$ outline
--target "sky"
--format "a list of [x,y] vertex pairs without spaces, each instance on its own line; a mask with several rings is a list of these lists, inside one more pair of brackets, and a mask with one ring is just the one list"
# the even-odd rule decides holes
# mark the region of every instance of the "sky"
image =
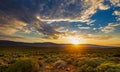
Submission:
[[50,42],[62,44],[67,44],[75,42],[77,42],[81,44],[94,44],[105,45],[120,46],[120,0],[0,0],[0,40],[7,40],[21,42],[27,42],[31,43],[42,42]]

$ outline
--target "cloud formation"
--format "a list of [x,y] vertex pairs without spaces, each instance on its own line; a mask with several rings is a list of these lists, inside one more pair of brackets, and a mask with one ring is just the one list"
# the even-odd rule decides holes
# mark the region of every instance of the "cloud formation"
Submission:
[[[99,11],[106,11],[110,9],[111,7],[111,5],[105,3],[106,0],[0,0],[0,35],[4,35],[0,37],[11,38],[13,38],[10,36],[16,36],[16,33],[22,32],[30,34],[32,32],[37,32],[37,33],[42,35],[41,37],[44,39],[58,39],[62,37],[69,36],[73,36],[78,35],[76,36],[81,36],[82,33],[87,33],[93,29],[93,32],[97,30],[97,26],[99,29],[99,25],[95,25],[96,19],[92,19],[93,16]],[[119,26],[120,25],[107,23],[109,25],[101,27],[100,30],[103,32],[108,33],[113,31],[117,29],[115,27]],[[110,0],[109,2],[113,5],[118,7],[120,2],[119,0]],[[119,16],[119,10],[115,10],[113,14],[115,15],[113,16]],[[103,38],[96,36],[89,36],[85,38],[92,38],[92,37],[100,39],[105,39]],[[83,25],[77,27],[75,26],[79,24],[80,23]],[[77,32],[79,34],[74,34]],[[105,40],[106,39],[110,37],[106,37]],[[120,20],[120,19],[118,19],[116,20]],[[24,33],[23,36],[24,38]],[[18,35],[18,37],[17,40],[19,37]]]
[[105,5],[102,3],[100,4],[99,5],[99,9],[104,10],[106,10],[110,8],[110,6],[109,5]]
[[95,35],[91,34],[87,34],[82,37],[86,39],[87,39],[100,40],[108,40],[114,38],[112,36],[106,35]]
[[111,5],[118,6],[120,7],[120,0],[111,0],[109,1],[113,4]]
[[114,31],[115,30],[117,29],[114,27],[120,26],[120,24],[117,24],[109,23],[107,26],[99,28],[102,29],[100,30],[106,33],[109,33]]
[[[104,0],[93,0],[95,1],[91,0],[71,0],[73,1],[68,0],[64,0],[59,1],[55,2],[57,1],[51,1],[50,2],[55,4],[49,5],[51,6],[44,4],[43,3],[40,7],[40,15],[36,16],[36,18],[42,21],[47,22],[58,22],[62,21],[75,22],[88,22],[92,21],[90,19],[91,16],[97,12],[97,9],[104,10],[106,10],[110,8],[108,5],[105,5],[103,4]],[[49,2],[49,1],[47,2],[48,4]]]
[[120,21],[120,10],[115,10],[113,14],[113,15],[118,16],[116,17],[117,21]]
[[11,35],[18,31],[27,24],[24,23],[24,22],[16,20],[17,19],[8,19],[9,22],[6,21],[0,24],[0,34]]

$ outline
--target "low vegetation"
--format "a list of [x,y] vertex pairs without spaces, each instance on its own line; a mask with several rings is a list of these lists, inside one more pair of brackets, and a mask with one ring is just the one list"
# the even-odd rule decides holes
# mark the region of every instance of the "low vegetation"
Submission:
[[104,49],[96,48],[61,48],[36,48],[14,47],[1,47],[0,50],[0,72],[120,72],[120,48],[108,48]]

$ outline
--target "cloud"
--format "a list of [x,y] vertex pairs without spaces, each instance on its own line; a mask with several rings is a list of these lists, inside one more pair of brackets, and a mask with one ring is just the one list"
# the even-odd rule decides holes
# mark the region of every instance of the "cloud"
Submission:
[[[113,36],[109,35],[99,35],[95,34],[97,35],[93,34],[89,34],[83,33],[78,33],[77,31],[73,32],[75,31],[71,32],[63,32],[59,34],[55,35],[57,36],[57,38],[54,36],[49,36],[43,39],[53,40],[62,39],[69,37],[75,37],[77,39],[92,40],[108,40],[114,38]],[[55,37],[55,38],[54,39],[54,37]]]
[[23,28],[26,24],[23,22],[19,21],[15,19],[10,20],[9,22],[5,22],[0,24],[0,34],[11,35],[20,30],[21,28],[22,30],[22,26]]
[[[27,23],[29,24],[33,22],[34,20],[35,22],[34,14],[36,11],[35,9],[37,8],[31,8],[34,7],[38,7],[36,6],[28,6],[25,2],[24,0],[19,0],[21,1],[17,0],[9,0],[11,1],[7,0],[1,0],[0,3],[0,33],[3,34],[8,35],[12,35],[16,33],[18,31],[22,29],[23,29],[24,25],[25,27]],[[26,0],[29,2],[27,3],[32,3],[31,0]]]
[[113,14],[117,16],[120,16],[120,11],[116,10],[115,10]]
[[84,1],[86,6],[84,7],[88,7],[84,9],[81,13],[81,20],[86,21],[86,22],[90,20],[90,17],[97,12],[97,9],[99,9],[99,5],[105,1],[101,0],[93,0],[95,1],[91,0],[86,0]]
[[99,9],[102,10],[106,10],[110,8],[110,6],[109,5],[105,5],[102,3],[100,4],[99,5]]
[[[71,33],[69,32],[73,32],[71,25],[72,22],[79,22],[88,23],[86,24],[92,26],[93,24],[96,20],[92,20],[91,18],[98,10],[98,9],[102,10],[106,10],[110,8],[108,5],[104,5],[104,0],[0,0],[0,34],[6,35],[5,38],[12,38],[8,36],[10,36],[15,34],[16,32],[21,31],[27,33],[31,33],[33,30],[38,32],[44,35],[43,39],[47,38],[52,39],[57,39],[63,37],[61,36],[77,35],[79,34]],[[113,31],[115,26],[109,27],[105,27],[101,29],[106,32],[111,30],[107,30],[111,27],[113,29],[110,31]],[[85,26],[81,27],[79,27],[79,29],[83,29],[87,30],[91,29],[91,27]],[[58,26],[55,26],[54,22],[58,23]],[[116,4],[118,3],[113,2]],[[111,3],[113,3],[112,0]],[[33,28],[35,29],[30,29]],[[2,35],[1,37],[3,37]]]
[[37,31],[39,34],[43,34],[42,38],[45,39],[56,39],[60,38],[61,35],[64,35],[64,32],[60,32],[60,30],[62,27],[61,26],[57,26],[50,24],[46,24],[46,22],[38,21],[36,21],[36,22],[32,24],[32,26],[36,32]]
[[[91,0],[75,0],[69,1],[70,0],[66,1],[68,0],[64,1],[59,2],[59,0],[56,4],[56,0],[52,6],[51,4],[51,8],[47,7],[49,6],[44,4],[44,7],[43,5],[39,7],[43,10],[40,11],[40,15],[38,15],[35,17],[41,21],[46,22],[51,22],[49,23],[54,22],[66,21],[71,22],[87,22],[87,23],[91,22],[91,21],[90,17],[97,12],[97,9],[105,10],[109,9],[109,6],[108,5],[104,5],[103,2],[105,1],[101,0],[93,0],[95,1]],[[57,4],[57,6],[53,6],[55,5]],[[44,8],[46,7],[47,9]]]
[[120,0],[111,0],[109,1],[113,4],[111,5],[118,6],[120,7]]
[[21,1],[17,0],[16,1],[14,0],[10,0],[12,1],[6,0],[7,1],[2,0],[1,2],[0,0],[0,33],[3,34],[8,35],[12,35],[16,33],[17,31],[21,31],[26,33],[30,33],[31,31],[32,30],[28,28],[29,24],[32,28],[33,26],[36,30],[37,31],[45,35],[45,37],[48,36],[52,36],[50,35],[55,36],[57,34],[59,34],[59,32],[58,32],[51,26],[43,22],[38,20],[37,18],[36,20],[36,14],[38,14],[39,10],[39,6],[41,2],[41,0],[39,3],[39,0],[33,1],[29,0],[25,1],[26,0],[19,0]]
[[82,22],[84,20],[72,19],[68,18],[56,19],[42,19],[38,17],[35,17],[41,21],[46,22],[52,23],[53,22],[59,22],[63,21],[74,22]]
[[108,25],[104,27],[100,27],[101,31],[107,33],[113,32],[113,31],[117,29],[114,27],[119,26],[120,26],[120,24],[109,23]]
[[26,38],[19,36],[8,35],[4,35],[0,34],[0,40],[25,40]]
[[88,27],[78,27],[78,28],[84,30],[88,30],[92,28]]
[[[18,1],[20,0],[14,1],[15,0],[8,1],[4,1],[2,0],[0,3],[1,9],[3,9],[2,11],[4,12],[5,9],[5,14],[7,10],[8,13],[7,14],[10,16],[11,15],[16,18],[25,22],[30,23],[36,19],[34,18],[40,19],[40,21],[49,22],[56,22],[61,21],[78,22],[89,22],[92,20],[88,19],[95,13],[96,13],[98,8],[102,8],[106,9],[107,6],[104,6],[103,3],[105,1],[101,0],[93,0],[95,1],[91,0],[63,0],[59,1],[59,0],[54,1],[50,0],[43,1],[37,0],[30,0],[24,1],[26,0],[22,0]],[[21,12],[22,10],[22,14]],[[37,18],[36,16],[37,14]],[[13,14],[14,13],[16,14]]]
[[116,20],[119,21],[120,21],[120,11],[119,10],[115,10],[113,13],[113,15],[117,16],[116,17]]
[[81,36],[85,39],[89,39],[98,40],[105,40],[112,39],[114,37],[107,35],[99,35],[87,34],[83,35],[85,36]]

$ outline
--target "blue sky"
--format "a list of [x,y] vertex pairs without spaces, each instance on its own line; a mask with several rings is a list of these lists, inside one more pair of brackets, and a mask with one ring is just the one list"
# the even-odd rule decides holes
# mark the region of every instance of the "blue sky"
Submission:
[[[105,41],[106,45],[107,44],[119,45],[120,43],[120,1],[118,0],[1,0],[0,3],[0,40],[8,40],[26,42],[45,42],[64,43],[70,43],[68,38],[74,37],[80,41],[80,43],[86,43],[99,44],[96,42],[102,42],[103,45]],[[115,43],[110,43],[110,41],[112,41]],[[119,40],[119,41],[115,41],[118,40]]]

